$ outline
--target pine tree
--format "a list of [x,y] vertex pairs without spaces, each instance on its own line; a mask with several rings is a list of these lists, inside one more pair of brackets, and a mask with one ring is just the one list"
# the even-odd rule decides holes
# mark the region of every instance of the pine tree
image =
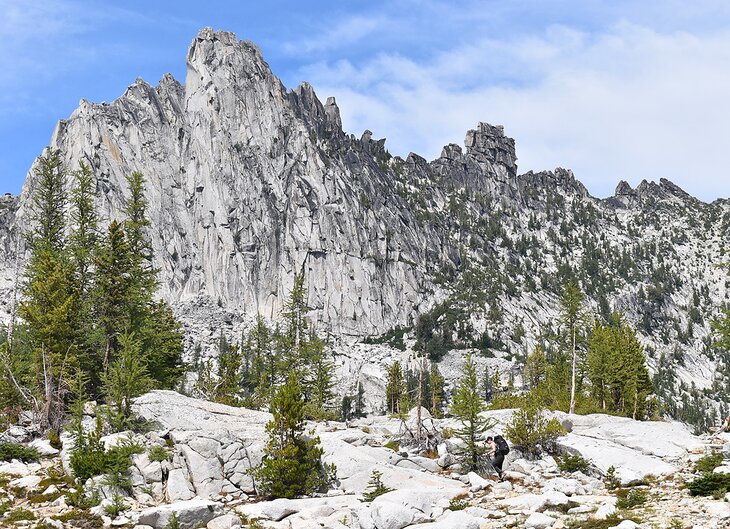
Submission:
[[274,418],[266,425],[269,441],[264,451],[265,456],[261,466],[253,471],[260,493],[277,498],[291,498],[324,490],[331,482],[334,476],[334,467],[326,465],[321,460],[323,453],[318,437],[309,438],[304,435],[304,414],[305,402],[295,373],[291,373],[285,384],[278,389],[271,402],[271,411]]
[[119,350],[115,358],[109,366],[103,378],[106,401],[111,407],[110,423],[118,430],[122,430],[131,426],[132,418],[131,404],[133,399],[146,391],[151,387],[152,383],[142,356],[142,344],[133,333],[125,331],[119,338]]
[[602,410],[606,410],[610,391],[612,375],[611,375],[613,363],[615,360],[613,353],[613,334],[610,328],[601,324],[600,322],[596,322],[589,337],[588,351],[586,359],[588,376],[590,383],[590,391],[591,395],[600,405]]
[[99,372],[102,363],[94,354],[94,320],[92,312],[93,264],[99,237],[98,218],[95,207],[96,184],[90,168],[84,162],[80,162],[78,170],[73,173],[76,183],[71,192],[71,204],[70,221],[71,233],[68,243],[70,257],[74,273],[73,282],[74,303],[73,312],[74,321],[73,326],[76,331],[76,339],[81,363],[88,372]]
[[456,391],[450,413],[460,420],[463,427],[456,432],[458,438],[465,442],[465,455],[463,463],[467,470],[478,470],[481,466],[482,457],[486,451],[483,439],[483,433],[495,423],[480,416],[480,413],[486,409],[486,403],[481,399],[475,366],[471,354],[469,354],[463,367],[462,376]]
[[443,414],[444,392],[444,378],[441,374],[436,364],[432,363],[429,377],[430,381],[430,412],[434,418],[441,418]]
[[307,342],[307,355],[309,366],[306,382],[307,399],[309,403],[308,410],[308,415],[318,418],[326,417],[332,401],[336,395],[333,390],[334,382],[333,376],[334,364],[330,358],[324,342],[317,337],[314,332],[310,332]]
[[217,402],[233,406],[239,405],[241,401],[242,377],[242,355],[238,345],[234,344],[230,345],[221,331],[219,339],[219,343],[217,379],[214,400]]
[[400,407],[404,402],[406,390],[405,380],[399,361],[395,361],[387,370],[386,399],[386,403],[388,411],[395,414],[399,414],[405,411]]
[[546,380],[548,369],[547,358],[543,349],[538,344],[532,353],[528,357],[525,363],[524,372],[524,384],[527,388],[532,389],[536,388]]
[[354,410],[353,415],[358,418],[365,416],[364,389],[362,383],[358,381],[357,388],[357,393],[354,402]]
[[38,411],[42,425],[58,431],[63,417],[63,401],[68,388],[67,380],[77,360],[77,353],[74,329],[74,308],[75,304],[73,274],[65,239],[67,198],[65,189],[67,177],[58,152],[50,152],[40,158],[36,176],[36,185],[33,190],[31,208],[31,222],[34,227],[27,235],[31,256],[26,269],[22,287],[23,299],[17,312],[27,325],[28,339],[31,345],[35,376],[31,383],[42,398],[42,405]]
[[576,379],[578,367],[578,343],[580,328],[585,319],[585,314],[583,308],[583,304],[585,297],[575,281],[571,280],[566,284],[561,298],[562,314],[562,322],[566,325],[569,335],[572,362],[571,377],[571,393],[569,413],[575,413],[576,393]]

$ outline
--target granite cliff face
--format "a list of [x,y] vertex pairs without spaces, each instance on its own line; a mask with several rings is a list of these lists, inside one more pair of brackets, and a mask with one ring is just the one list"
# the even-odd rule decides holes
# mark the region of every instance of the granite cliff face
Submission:
[[[275,319],[298,271],[306,273],[312,315],[319,330],[347,342],[380,335],[396,326],[412,326],[419,314],[431,314],[449,346],[482,348],[518,374],[518,359],[555,329],[559,291],[572,269],[597,313],[620,309],[640,331],[653,371],[668,379],[667,387],[706,388],[727,383],[727,361],[710,350],[710,321],[729,296],[724,273],[715,267],[730,232],[730,205],[725,201],[703,204],[666,180],[641,184],[635,189],[621,181],[613,198],[594,199],[568,169],[518,175],[514,141],[499,127],[482,123],[467,133],[464,147],[450,143],[431,163],[411,152],[405,159],[391,156],[369,130],[359,138],[344,132],[334,97],[322,103],[307,83],[288,91],[270,69],[255,46],[228,33],[203,29],[190,44],[184,87],[168,74],[154,87],[139,79],[113,104],[83,102],[69,118],[58,123],[49,147],[60,150],[69,169],[86,160],[97,176],[98,209],[107,220],[120,218],[126,191],[125,176],[138,169],[146,176],[152,239],[163,294],[187,324],[192,343],[217,335],[221,326],[233,334],[256,312]],[[2,320],[9,319],[16,265],[25,258],[20,232],[28,226],[28,202],[34,187],[34,166],[20,197],[0,198],[0,280]]]

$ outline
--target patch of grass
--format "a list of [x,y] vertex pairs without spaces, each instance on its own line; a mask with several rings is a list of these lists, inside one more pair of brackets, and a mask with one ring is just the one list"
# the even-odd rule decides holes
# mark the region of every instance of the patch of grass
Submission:
[[637,523],[641,523],[641,518],[637,516],[633,515],[627,517],[620,513],[615,513],[608,516],[604,519],[589,518],[585,520],[576,520],[568,522],[569,529],[609,529],[618,525],[625,519],[629,519]]
[[63,445],[59,434],[56,430],[50,429],[47,436],[51,446],[60,451]]
[[9,523],[13,523],[21,521],[31,521],[36,519],[35,515],[32,511],[23,508],[19,508],[9,512],[9,513],[3,522]]
[[15,443],[2,443],[0,446],[0,461],[10,461],[14,459],[20,460],[26,463],[38,461],[40,457],[38,451],[34,448]]
[[49,494],[45,494],[41,493],[29,495],[28,497],[29,503],[33,504],[48,503],[54,501],[60,497],[63,493],[59,491],[54,493]]
[[557,458],[556,461],[558,467],[561,471],[570,473],[578,471],[584,472],[590,467],[590,462],[579,455],[574,455],[566,454]]
[[706,455],[699,459],[695,464],[695,472],[705,473],[712,472],[716,467],[720,466],[723,462],[723,453],[715,453]]
[[648,498],[648,492],[644,489],[633,488],[631,489],[619,489],[616,491],[617,501],[616,505],[617,509],[632,509],[644,505]]
[[384,446],[384,448],[387,448],[393,450],[394,452],[398,452],[400,447],[399,443],[396,441],[392,440],[387,442]]
[[12,504],[8,501],[3,501],[1,502],[0,503],[0,517],[2,517],[5,513],[9,511],[12,506]]
[[75,509],[60,515],[53,517],[53,519],[63,522],[76,529],[103,529],[104,525],[102,518],[80,509]]
[[445,427],[442,431],[442,435],[443,439],[449,439],[453,437],[454,433],[453,429],[449,427]]

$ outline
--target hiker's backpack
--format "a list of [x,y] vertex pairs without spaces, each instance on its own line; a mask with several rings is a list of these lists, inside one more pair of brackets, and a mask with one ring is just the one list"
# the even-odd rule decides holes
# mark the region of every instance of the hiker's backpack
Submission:
[[500,435],[494,436],[494,441],[498,450],[500,454],[505,455],[509,453],[510,449],[505,439]]

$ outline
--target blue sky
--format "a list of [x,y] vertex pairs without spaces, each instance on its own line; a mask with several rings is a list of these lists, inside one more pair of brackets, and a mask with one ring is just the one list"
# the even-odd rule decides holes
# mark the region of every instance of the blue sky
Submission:
[[481,121],[504,125],[507,134],[516,139],[520,171],[570,167],[595,196],[609,196],[621,178],[635,186],[641,179],[669,178],[704,200],[730,196],[730,1],[681,1],[462,1],[278,2],[154,1],[98,2],[75,0],[0,0],[0,179],[0,191],[19,192],[30,164],[49,140],[56,121],[70,115],[80,100],[113,101],[139,76],[154,84],[168,71],[184,82],[186,49],[199,28],[209,25],[257,43],[273,70],[289,88],[307,79],[322,98],[336,95],[346,131],[359,135],[366,127],[386,140],[390,152],[405,156],[410,150],[434,159],[444,143],[463,143],[465,131]]

